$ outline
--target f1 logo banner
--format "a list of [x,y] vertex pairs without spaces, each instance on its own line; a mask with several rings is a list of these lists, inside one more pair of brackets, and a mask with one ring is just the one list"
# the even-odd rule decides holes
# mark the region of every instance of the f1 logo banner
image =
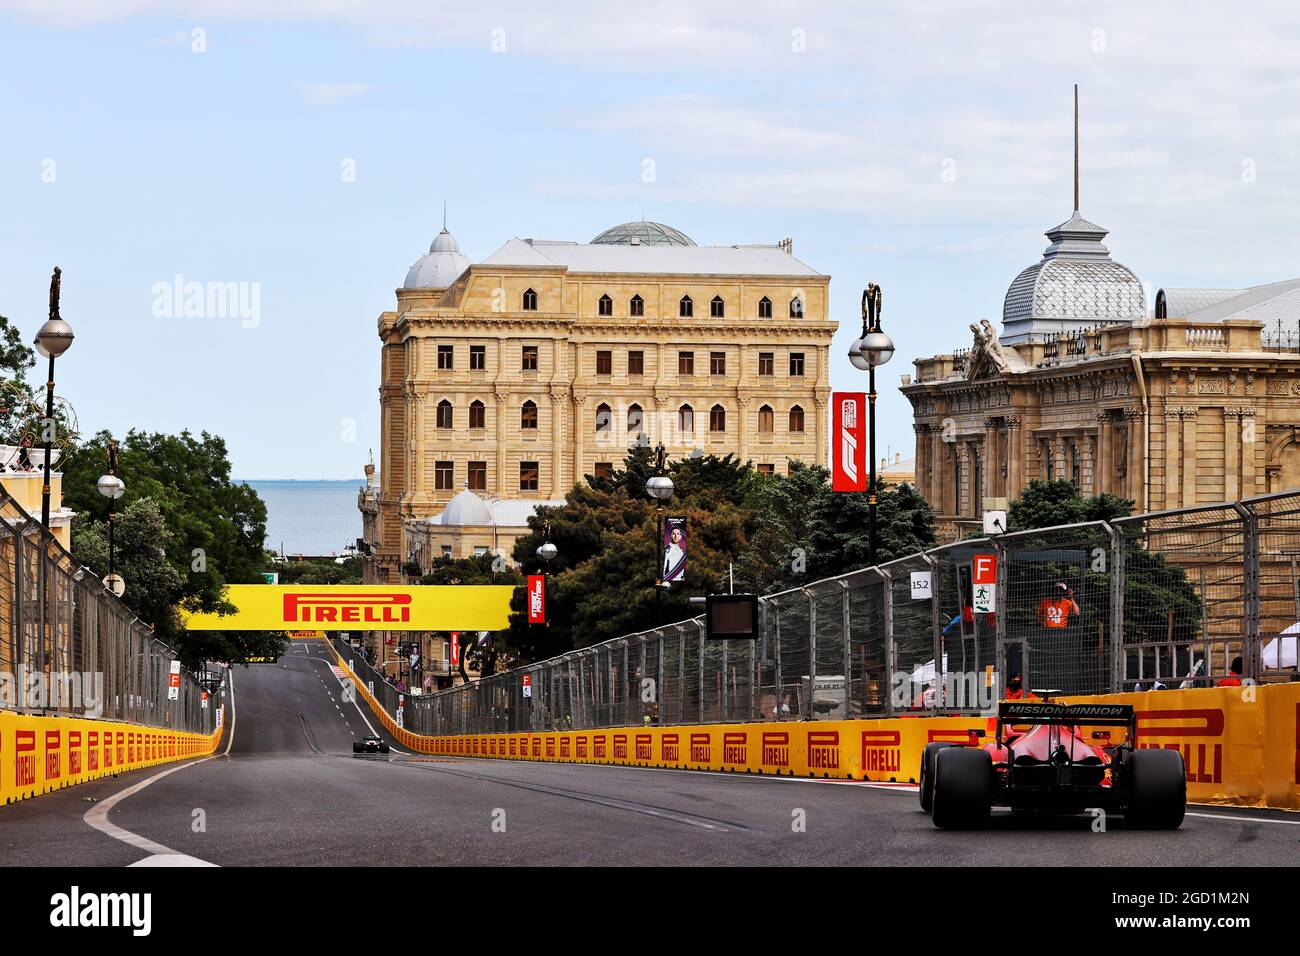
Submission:
[[542,624],[546,623],[545,606],[545,576],[540,574],[533,574],[527,576],[528,610],[528,624]]
[[861,492],[867,490],[867,475],[865,423],[866,393],[847,393],[837,392],[832,395],[833,445],[833,492]]

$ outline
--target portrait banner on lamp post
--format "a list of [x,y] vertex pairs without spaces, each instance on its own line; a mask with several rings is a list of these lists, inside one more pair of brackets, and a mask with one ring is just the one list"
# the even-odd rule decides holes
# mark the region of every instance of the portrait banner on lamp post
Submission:
[[663,553],[661,582],[666,587],[684,580],[684,576],[688,543],[686,517],[667,517],[664,524],[664,536],[662,544]]

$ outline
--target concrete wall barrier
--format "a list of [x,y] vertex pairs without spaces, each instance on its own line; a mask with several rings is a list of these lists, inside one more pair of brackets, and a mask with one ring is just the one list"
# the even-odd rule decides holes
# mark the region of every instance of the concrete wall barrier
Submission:
[[221,736],[220,727],[210,736],[123,723],[79,718],[31,716],[0,710],[0,804],[7,804],[101,777],[213,753]]

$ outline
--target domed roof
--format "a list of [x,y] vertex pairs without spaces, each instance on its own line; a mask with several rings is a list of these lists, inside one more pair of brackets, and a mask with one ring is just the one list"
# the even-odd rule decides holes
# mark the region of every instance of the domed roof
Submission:
[[486,502],[472,491],[467,488],[457,494],[449,501],[441,515],[436,518],[437,523],[446,526],[483,526],[492,524],[491,512]]
[[695,242],[679,230],[660,223],[642,220],[617,225],[607,229],[591,240],[591,244],[612,245],[620,244],[627,245],[634,244],[633,239],[639,240],[639,245],[666,246],[696,246]]
[[1051,241],[1040,261],[1024,269],[1010,285],[1004,301],[1002,342],[1007,343],[1022,341],[1034,331],[1059,331],[1067,326],[1142,320],[1146,314],[1143,288],[1137,276],[1125,266],[1112,260],[1101,240],[1107,235],[1107,230],[1082,218],[1076,209],[1071,219],[1045,233]]
[[434,239],[427,254],[419,258],[409,269],[403,287],[409,289],[421,288],[434,289],[444,289],[450,286],[471,264],[468,258],[461,254],[458,243],[445,226]]

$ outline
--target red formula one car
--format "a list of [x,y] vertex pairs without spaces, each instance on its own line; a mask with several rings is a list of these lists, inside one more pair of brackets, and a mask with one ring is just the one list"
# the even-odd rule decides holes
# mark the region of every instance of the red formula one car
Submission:
[[[1124,814],[1127,826],[1155,829],[1177,829],[1183,821],[1186,801],[1185,767],[1180,751],[1161,749],[1135,749],[1136,721],[1133,706],[1117,704],[1066,704],[1020,701],[999,704],[995,742],[978,747],[952,743],[929,743],[923,752],[919,777],[921,805],[939,828],[972,828],[987,824],[992,806],[1005,806],[1017,810],[1070,814],[1095,809]],[[1121,726],[1127,729],[1126,740],[1112,747],[1106,731],[1092,733],[1093,742],[1084,738],[1081,726]]]

